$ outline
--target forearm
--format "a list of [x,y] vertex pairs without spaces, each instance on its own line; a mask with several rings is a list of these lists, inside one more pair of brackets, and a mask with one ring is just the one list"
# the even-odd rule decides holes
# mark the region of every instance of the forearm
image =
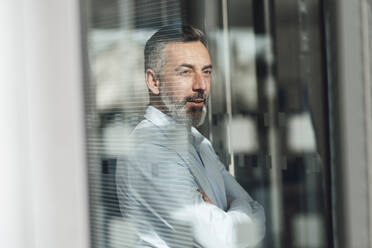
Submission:
[[254,246],[261,242],[264,237],[265,233],[265,216],[263,207],[258,203],[254,201],[250,201],[239,199],[237,199],[232,201],[229,209],[227,214],[229,215],[232,220],[231,223],[233,225],[232,229],[235,231],[232,242],[236,245],[233,247],[241,247]]
[[225,212],[214,205],[204,202],[196,205],[183,208],[179,210],[179,214],[182,214],[190,223],[193,229],[193,235],[196,241],[206,248],[227,248],[244,248],[258,244],[263,238],[265,230],[265,223],[263,209],[259,204],[254,204],[242,210],[240,205],[243,203],[238,200],[234,200],[229,211]]
[[254,201],[250,195],[246,191],[224,168],[221,168],[223,174],[226,191],[226,195],[227,199],[232,199],[228,207],[227,211],[233,220],[232,223],[233,227],[232,229],[236,230],[235,234],[236,240],[235,238],[236,247],[242,247],[253,246],[260,242],[264,238],[265,232],[265,218],[264,209],[258,202]]

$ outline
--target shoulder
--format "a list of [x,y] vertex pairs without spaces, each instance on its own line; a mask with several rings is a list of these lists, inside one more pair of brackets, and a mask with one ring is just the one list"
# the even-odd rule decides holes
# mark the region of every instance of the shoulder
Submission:
[[125,146],[126,150],[125,155],[126,159],[132,162],[146,162],[156,163],[154,162],[162,163],[166,163],[167,161],[178,162],[182,159],[182,155],[187,149],[186,140],[181,139],[175,135],[171,135],[158,126],[147,120],[144,120],[138,124],[131,134],[127,141]]
[[150,121],[146,119],[142,121],[135,127],[130,136],[131,139],[136,139],[136,142],[144,142],[152,139],[153,138],[159,139],[163,136],[159,127],[155,125]]

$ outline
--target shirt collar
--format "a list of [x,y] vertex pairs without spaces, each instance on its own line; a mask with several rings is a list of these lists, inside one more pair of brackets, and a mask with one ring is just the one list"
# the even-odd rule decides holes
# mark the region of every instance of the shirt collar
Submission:
[[197,150],[198,151],[200,150],[200,146],[203,141],[206,138],[194,127],[191,128],[192,141],[194,146]]
[[151,122],[157,126],[161,128],[161,127],[168,126],[176,125],[176,121],[169,116],[165,114],[158,109],[151,105],[149,105],[146,110],[144,117]]
[[158,127],[167,135],[176,135],[176,134],[180,135],[180,134],[188,136],[190,139],[190,133],[189,129],[186,125],[178,123],[171,117],[167,115],[155,107],[151,105],[149,105],[146,110],[144,117],[149,121],[153,123],[154,125]]

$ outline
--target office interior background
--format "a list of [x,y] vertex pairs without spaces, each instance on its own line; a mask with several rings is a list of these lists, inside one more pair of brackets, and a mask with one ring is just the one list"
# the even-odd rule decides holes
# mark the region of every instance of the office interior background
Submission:
[[202,29],[207,36],[214,69],[206,123],[198,129],[208,138],[228,170],[253,197],[264,206],[266,214],[266,237],[258,247],[372,247],[372,0],[161,0],[88,0],[42,1],[6,0],[0,3],[0,23],[2,32],[0,42],[0,110],[0,150],[2,155],[0,181],[0,247],[108,247],[130,247],[128,225],[121,215],[116,194],[115,171],[118,158],[123,155],[122,146],[133,128],[142,118],[148,99],[143,70],[143,50],[146,40],[163,25],[188,23]]

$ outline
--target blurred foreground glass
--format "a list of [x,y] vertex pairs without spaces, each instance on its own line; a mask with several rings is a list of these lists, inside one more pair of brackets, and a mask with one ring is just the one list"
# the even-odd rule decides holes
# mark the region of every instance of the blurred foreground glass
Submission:
[[204,30],[208,38],[209,48],[214,68],[207,122],[198,130],[211,141],[215,150],[229,171],[252,196],[264,206],[267,220],[266,235],[261,247],[323,247],[331,245],[329,152],[327,100],[320,6],[320,1],[270,1],[266,0],[196,1],[111,0],[107,1],[85,0],[85,6],[89,6],[86,35],[87,65],[90,80],[86,84],[86,120],[89,170],[91,237],[93,247],[131,247],[129,240],[136,238],[121,215],[117,198],[115,177],[117,162],[124,152],[123,146],[135,126],[141,121],[148,102],[148,91],[144,80],[143,51],[146,40],[158,29],[164,25],[176,23],[188,23]]

